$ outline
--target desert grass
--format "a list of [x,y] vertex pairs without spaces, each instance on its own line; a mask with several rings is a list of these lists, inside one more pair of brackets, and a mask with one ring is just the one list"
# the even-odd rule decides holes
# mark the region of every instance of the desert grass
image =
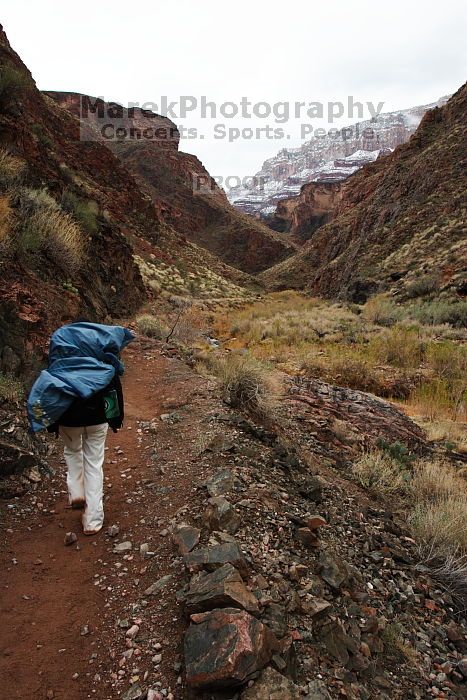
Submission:
[[258,416],[266,416],[270,414],[280,390],[280,385],[271,371],[256,359],[247,354],[230,353],[225,355],[212,354],[206,358],[210,369],[217,378],[223,393],[224,400],[232,406],[241,409]]
[[4,252],[8,249],[9,245],[11,230],[13,215],[9,196],[3,195],[0,198],[0,252]]
[[25,391],[22,382],[14,376],[10,374],[0,372],[0,400],[10,401],[17,403],[23,399]]
[[43,250],[51,260],[64,270],[71,271],[79,269],[83,260],[85,251],[85,244],[82,232],[75,220],[68,214],[60,210],[50,209],[39,209],[30,216],[21,228],[19,243],[20,247],[23,251],[30,251]]
[[408,473],[403,467],[400,462],[382,450],[374,449],[362,454],[352,467],[353,475],[360,485],[366,488],[371,489],[381,494],[389,495],[406,490],[408,478]]
[[0,187],[5,188],[10,188],[18,183],[24,175],[26,171],[26,162],[10,154],[5,149],[0,149]]
[[150,314],[142,314],[136,318],[136,322],[138,331],[145,336],[159,340],[165,340],[170,332],[168,327],[164,321],[160,318]]
[[245,349],[258,360],[275,365],[281,371],[294,375],[301,374],[350,388],[370,392],[382,397],[404,401],[410,413],[418,421],[463,423],[466,419],[466,402],[467,350],[463,342],[462,330],[450,325],[424,325],[410,317],[412,306],[398,304],[384,295],[370,299],[364,307],[328,302],[291,291],[274,294],[216,321],[216,332],[232,350]]

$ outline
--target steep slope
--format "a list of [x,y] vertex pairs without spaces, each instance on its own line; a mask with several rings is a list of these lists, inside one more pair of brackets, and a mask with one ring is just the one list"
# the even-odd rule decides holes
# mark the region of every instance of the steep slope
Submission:
[[465,186],[467,85],[463,85],[444,107],[429,110],[411,139],[392,153],[363,168],[342,185],[341,199],[332,222],[318,229],[296,256],[264,273],[263,278],[272,288],[306,288],[324,296],[363,300],[371,293],[392,288],[397,293],[403,294],[405,286],[420,277],[436,276],[439,291],[465,294],[465,215],[466,211]]
[[[144,192],[149,195],[166,223],[193,242],[207,249],[232,266],[249,273],[257,273],[293,254],[293,246],[283,240],[264,225],[243,215],[230,205],[223,190],[218,187],[197,157],[179,150],[180,135],[175,124],[166,118],[148,111],[125,109],[118,105],[108,105],[100,101],[100,105],[107,116],[107,123],[122,128],[122,139],[110,138],[104,142],[134,175]],[[98,100],[77,94],[48,92],[47,94],[76,116],[82,115],[81,100],[99,104]],[[86,113],[85,128],[93,130],[95,139],[103,140],[103,130],[106,120]],[[150,134],[151,138],[134,138],[135,130]],[[161,137],[152,138],[153,130],[160,129]],[[107,133],[114,133],[112,128]]]
[[[126,236],[139,233],[156,242],[161,225],[152,203],[138,188],[133,178],[112,153],[99,143],[83,143],[79,141],[79,122],[38,91],[29,71],[11,47],[5,34],[0,27],[0,196],[3,214],[0,240],[0,370],[19,371],[29,364],[31,353],[44,347],[49,330],[59,322],[62,315],[82,311],[102,319],[108,314],[122,315],[135,309],[144,297],[144,287]],[[73,237],[73,245],[83,247],[81,260],[73,259],[72,245],[64,237],[65,223],[69,224]],[[52,237],[51,220],[58,222]]]
[[415,130],[428,109],[445,104],[448,98],[443,96],[435,103],[415,107],[400,111],[380,114],[376,118],[359,122],[344,128],[336,133],[329,133],[322,137],[313,137],[298,148],[288,149],[284,148],[275,156],[265,161],[248,188],[234,188],[229,191],[229,198],[236,208],[247,213],[258,214],[266,218],[274,213],[275,207],[279,201],[299,194],[302,185],[312,182],[341,182],[363,166],[374,161],[378,156],[390,152],[399,145],[406,142]]
[[[222,293],[228,296],[241,296],[246,293],[242,286],[253,282],[249,276],[229,266],[173,229],[167,222],[176,218],[173,208],[162,199],[153,201],[117,156],[99,138],[83,138],[83,126],[75,116],[37,89],[31,74],[11,47],[5,33],[0,30],[0,372],[10,372],[26,377],[31,375],[41,354],[46,351],[48,334],[63,318],[83,314],[101,320],[129,315],[144,301],[161,293],[204,297]],[[177,154],[178,134],[176,128],[172,137],[177,143],[154,143],[152,149],[161,151],[161,162],[170,148]],[[147,122],[146,115],[136,116],[131,125],[137,127]]]

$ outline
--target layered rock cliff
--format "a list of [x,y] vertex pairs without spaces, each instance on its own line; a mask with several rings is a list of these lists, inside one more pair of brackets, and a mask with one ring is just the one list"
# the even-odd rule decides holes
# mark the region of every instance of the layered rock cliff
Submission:
[[303,185],[312,182],[332,183],[341,182],[365,165],[372,162],[380,155],[386,154],[409,139],[427,110],[446,103],[448,97],[442,97],[435,103],[415,107],[400,111],[380,114],[374,119],[362,121],[344,128],[336,133],[331,132],[322,137],[313,137],[298,148],[288,149],[284,148],[275,156],[265,161],[259,171],[252,177],[248,187],[230,189],[228,195],[230,200],[239,210],[266,218],[273,215],[278,202],[298,195]]
[[467,84],[453,95],[445,106],[428,111],[414,135],[392,153],[364,167],[342,184],[339,202],[332,221],[317,230],[294,258],[267,271],[262,277],[274,288],[305,288],[325,296],[364,300],[369,293],[390,289],[402,293],[408,284],[422,277],[436,275],[439,292],[466,294],[465,274],[466,246],[465,238],[466,190],[465,161],[467,156],[466,135]]
[[289,233],[292,239],[298,243],[302,243],[310,238],[316,229],[331,220],[341,199],[342,186],[340,182],[314,182],[302,186],[299,196],[282,199],[278,204],[275,212],[270,218],[268,223],[274,230]]

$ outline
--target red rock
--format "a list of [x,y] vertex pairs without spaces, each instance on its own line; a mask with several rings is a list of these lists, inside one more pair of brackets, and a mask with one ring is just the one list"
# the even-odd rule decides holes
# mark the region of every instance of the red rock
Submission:
[[307,523],[308,526],[311,531],[313,531],[317,530],[321,527],[325,526],[327,524],[325,519],[318,515],[314,515],[309,518],[309,519]]
[[268,663],[275,651],[279,649],[278,641],[270,629],[246,612],[229,608],[191,615],[192,622],[185,635],[184,648],[187,684],[194,689],[234,686],[243,684]]

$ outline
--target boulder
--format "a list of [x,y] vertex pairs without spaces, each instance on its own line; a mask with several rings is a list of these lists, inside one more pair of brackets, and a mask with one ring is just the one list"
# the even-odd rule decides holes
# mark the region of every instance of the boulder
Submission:
[[308,520],[307,524],[308,526],[311,531],[315,531],[322,527],[326,525],[326,520],[319,515],[312,515]]
[[323,580],[335,590],[339,590],[344,583],[348,580],[350,571],[346,562],[330,552],[322,551],[319,557],[320,573]]
[[235,482],[235,476],[229,469],[225,469],[219,471],[210,478],[204,484],[208,492],[211,497],[221,496],[229,492],[234,488]]
[[199,571],[204,568],[211,571],[222,566],[227,563],[229,563],[236,568],[243,574],[247,574],[247,566],[239,546],[236,542],[228,542],[222,544],[209,547],[198,548],[184,556],[184,562],[186,567],[191,571]]
[[211,573],[202,572],[192,578],[186,598],[186,609],[189,614],[225,607],[241,608],[253,613],[259,612],[259,608],[256,598],[246,587],[240,574],[231,564],[226,564]]
[[250,679],[268,663],[278,646],[278,642],[271,630],[247,612],[229,608],[191,615],[192,623],[185,634],[184,651],[186,670],[186,680],[189,687],[201,689],[206,688],[217,688],[242,685]]
[[201,531],[197,528],[187,525],[180,525],[175,531],[172,536],[172,539],[178,548],[180,554],[183,555],[189,553],[199,542]]
[[222,496],[217,496],[209,499],[207,508],[204,515],[207,524],[210,530],[217,531],[224,531],[233,534],[237,531],[240,526],[240,519],[233,505],[227,499]]
[[295,683],[278,672],[271,667],[267,667],[262,673],[259,679],[255,682],[253,686],[244,691],[241,696],[241,700],[301,700],[302,696],[299,688]]

